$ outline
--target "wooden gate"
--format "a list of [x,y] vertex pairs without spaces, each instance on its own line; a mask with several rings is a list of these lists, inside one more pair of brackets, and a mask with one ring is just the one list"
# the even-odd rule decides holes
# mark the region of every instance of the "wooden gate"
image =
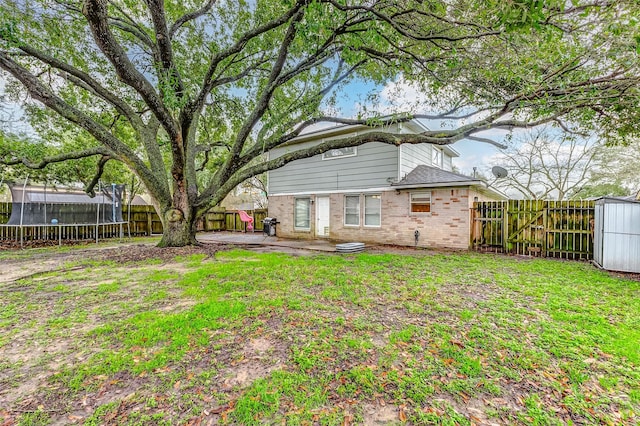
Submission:
[[542,256],[576,259],[593,259],[593,235],[594,201],[509,200],[509,201],[476,202],[472,211],[473,224],[471,242],[473,248],[480,251],[492,251],[523,255]]

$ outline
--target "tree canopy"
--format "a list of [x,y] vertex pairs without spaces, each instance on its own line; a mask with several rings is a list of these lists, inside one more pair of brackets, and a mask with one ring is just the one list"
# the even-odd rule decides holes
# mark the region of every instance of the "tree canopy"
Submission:
[[[509,129],[553,123],[568,132],[596,132],[616,143],[638,134],[638,4],[632,0],[548,0],[356,1],[346,0],[246,1],[206,0],[169,1],[89,0],[4,0],[0,6],[0,68],[9,94],[22,103],[41,138],[34,142],[47,145],[39,160],[23,161],[21,150],[0,149],[0,163],[39,168],[65,161],[91,157],[95,163],[121,162],[137,175],[153,197],[165,229],[161,245],[181,245],[194,243],[195,219],[243,181],[273,168],[335,148],[359,145],[368,142],[450,144],[465,138],[486,141],[481,132],[493,128]],[[356,81],[382,84],[401,77],[431,96],[432,108],[441,112],[424,118],[457,119],[458,127],[428,131],[418,135],[402,135],[379,131],[332,141],[267,160],[263,153],[287,143],[318,121],[377,126],[384,122],[413,119],[411,112],[383,118],[375,110],[351,119],[328,113],[340,109],[340,94]],[[52,141],[51,135],[68,134],[67,138]]]

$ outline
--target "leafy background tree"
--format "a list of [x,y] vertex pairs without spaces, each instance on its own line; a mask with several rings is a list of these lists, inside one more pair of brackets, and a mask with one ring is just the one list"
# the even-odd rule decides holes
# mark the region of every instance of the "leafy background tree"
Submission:
[[[7,81],[5,92],[22,105],[40,137],[33,142],[46,148],[39,152],[40,161],[28,161],[31,147],[27,144],[2,150],[1,164],[39,169],[69,160],[92,158],[95,164],[121,162],[143,182],[163,220],[164,232],[160,246],[177,246],[195,243],[195,219],[245,180],[300,158],[310,157],[334,148],[360,145],[367,142],[449,144],[465,138],[486,141],[481,132],[490,129],[510,129],[553,123],[564,130],[596,132],[618,144],[638,134],[638,22],[623,17],[639,15],[637,1],[576,0],[514,1],[483,0],[350,2],[339,0],[258,1],[252,2],[180,1],[37,0],[29,2],[7,0],[0,4],[0,66]],[[445,112],[421,118],[455,119],[459,125],[414,135],[400,135],[382,131],[379,125],[412,119],[408,113],[382,119],[376,109],[363,111],[351,120],[340,117],[340,95],[355,82],[376,86],[401,77],[429,95],[436,110]],[[263,153],[286,143],[319,121],[372,126],[376,131],[293,151],[276,159],[265,160]],[[95,181],[104,170],[96,167]]]
[[[493,158],[492,166],[499,166],[507,169],[508,177],[499,179],[491,178],[482,178],[498,189],[515,198],[538,199],[570,199],[593,198],[605,196],[637,196],[640,192],[640,171],[637,166],[640,162],[640,142],[633,141],[625,145],[609,146],[603,143],[574,136],[569,137],[545,128],[540,128],[516,137],[510,141],[507,149]],[[491,176],[490,170],[483,170],[485,176]]]
[[598,151],[589,174],[589,182],[575,194],[575,197],[624,196],[631,196],[640,197],[640,169],[638,166],[640,163],[640,140],[634,140],[625,145],[608,146]]
[[602,147],[594,142],[567,135],[558,135],[545,128],[538,128],[517,137],[512,141],[507,149],[496,157],[494,165],[505,168],[509,174],[505,177],[495,180],[494,187],[517,198],[536,199],[551,199],[564,200],[570,198],[582,189],[590,180],[590,172],[595,158],[598,154]]

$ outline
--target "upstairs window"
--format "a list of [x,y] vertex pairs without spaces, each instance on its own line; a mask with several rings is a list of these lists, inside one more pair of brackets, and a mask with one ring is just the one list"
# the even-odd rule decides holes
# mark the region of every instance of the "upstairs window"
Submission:
[[432,147],[432,165],[435,167],[442,168],[442,151],[436,147]]
[[322,159],[325,160],[355,156],[357,155],[357,147],[346,147],[344,148],[340,148],[332,149],[322,154]]
[[431,192],[415,192],[410,195],[411,199],[410,203],[411,207],[411,213],[429,213],[431,210]]

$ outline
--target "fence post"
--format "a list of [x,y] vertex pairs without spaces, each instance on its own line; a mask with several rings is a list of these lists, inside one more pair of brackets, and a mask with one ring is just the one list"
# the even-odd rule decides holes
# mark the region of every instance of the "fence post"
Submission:
[[509,233],[508,232],[508,227],[509,223],[508,218],[508,211],[510,206],[510,202],[508,201],[506,202],[502,202],[503,209],[503,213],[502,240],[503,252],[508,254],[508,241],[507,243]]
[[547,231],[548,229],[548,220],[549,202],[545,201],[542,206],[543,218],[543,230],[542,235],[543,241],[541,245],[541,257],[547,257],[548,241]]
[[152,215],[147,206],[145,213],[146,213],[147,221],[147,236],[151,236],[152,232]]

